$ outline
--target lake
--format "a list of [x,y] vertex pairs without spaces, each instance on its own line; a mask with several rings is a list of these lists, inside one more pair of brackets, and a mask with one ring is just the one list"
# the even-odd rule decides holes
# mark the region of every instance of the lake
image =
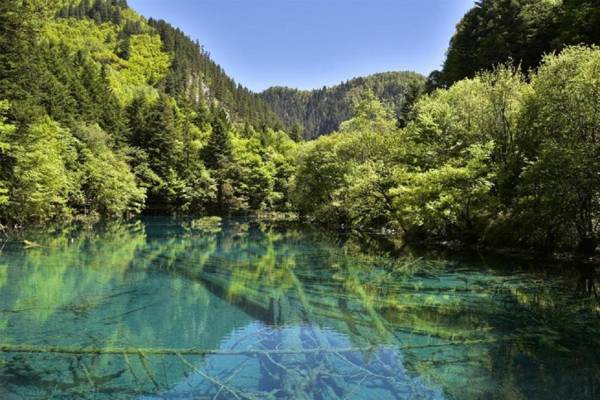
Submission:
[[600,399],[600,310],[593,267],[562,266],[481,256],[452,256],[408,250],[387,255],[383,246],[365,240],[327,234],[299,225],[230,218],[219,224],[153,217],[120,224],[107,223],[92,229],[53,229],[49,232],[29,232],[0,246],[0,399],[523,399]]

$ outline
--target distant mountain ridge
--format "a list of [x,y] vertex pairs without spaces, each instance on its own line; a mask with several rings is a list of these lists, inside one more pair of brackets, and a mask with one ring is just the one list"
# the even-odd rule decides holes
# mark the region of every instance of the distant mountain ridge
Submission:
[[262,92],[261,96],[283,122],[287,130],[294,135],[300,134],[304,139],[312,139],[337,130],[342,122],[351,118],[355,102],[361,99],[370,91],[381,101],[393,108],[401,123],[413,103],[425,90],[426,79],[423,75],[413,72],[386,72],[352,79],[335,86],[308,91],[282,87],[273,87]]
[[235,82],[198,42],[192,39],[182,31],[163,20],[145,19],[129,8],[125,0],[71,0],[63,3],[56,16],[64,20],[71,18],[94,21],[98,24],[111,23],[121,27],[117,35],[118,56],[127,61],[133,51],[134,41],[142,34],[159,34],[161,51],[170,57],[169,65],[162,75],[159,83],[154,85],[160,91],[180,101],[194,103],[216,104],[227,110],[234,120],[247,122],[256,127],[284,128],[296,139],[311,139],[337,130],[342,122],[352,116],[355,102],[363,98],[368,91],[373,92],[377,98],[392,107],[401,121],[414,101],[423,91],[426,78],[414,72],[385,72],[363,77],[354,78],[335,86],[309,91],[280,87],[271,88],[261,93],[256,93]]

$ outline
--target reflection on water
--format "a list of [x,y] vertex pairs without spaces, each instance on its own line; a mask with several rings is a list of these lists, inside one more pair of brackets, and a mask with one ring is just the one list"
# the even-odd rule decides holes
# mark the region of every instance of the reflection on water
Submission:
[[228,220],[220,227],[156,218],[129,224],[106,225],[92,230],[73,230],[27,235],[28,247],[16,239],[6,244],[0,258],[0,399],[187,399],[191,398],[246,399],[600,399],[600,315],[593,267],[560,274],[539,272],[520,263],[490,262],[404,255],[392,259],[351,240],[341,243],[309,230],[255,222]]

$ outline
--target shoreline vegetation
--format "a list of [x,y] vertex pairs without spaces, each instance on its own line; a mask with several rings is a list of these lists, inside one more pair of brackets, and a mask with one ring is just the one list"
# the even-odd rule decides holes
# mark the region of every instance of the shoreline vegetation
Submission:
[[[185,215],[298,215],[302,221],[343,231],[388,232],[402,236],[406,242],[460,244],[471,248],[517,249],[545,254],[568,254],[597,262],[600,240],[600,56],[594,7],[583,1],[574,15],[572,2],[553,2],[549,9],[542,0],[513,2],[483,1],[458,25],[444,70],[422,79],[414,74],[378,75],[353,82],[352,97],[341,89],[329,91],[344,99],[343,107],[329,104],[328,116],[310,116],[310,124],[335,130],[312,140],[305,140],[306,131],[301,122],[281,119],[261,95],[250,92],[230,79],[201,46],[167,23],[141,17],[122,0],[62,1],[17,0],[0,4],[0,227],[29,227],[58,221],[124,218],[146,213]],[[538,39],[553,37],[553,46],[530,46],[529,53],[511,61],[513,50],[485,59],[507,25],[519,30],[548,29],[533,36]],[[296,93],[283,91],[279,99],[270,91],[280,113],[294,106]],[[486,22],[476,15],[502,15],[495,29],[469,29]],[[457,68],[477,55],[481,68],[473,71]],[[353,116],[337,125],[339,115],[346,115],[352,102]],[[578,33],[564,29],[575,29],[568,18],[581,18]],[[512,22],[502,19],[516,11],[523,17]],[[401,92],[391,100],[385,84]],[[468,37],[467,32],[478,32],[482,37]],[[566,20],[547,25],[559,17]]]
[[155,215],[137,216],[126,219],[109,219],[98,217],[75,217],[69,221],[57,222],[45,226],[33,225],[0,229],[0,256],[8,242],[25,250],[34,250],[53,246],[36,241],[36,237],[41,234],[53,232],[57,235],[78,236],[87,232],[92,233],[100,227],[114,225],[132,226],[159,218],[167,218],[180,224],[183,229],[210,234],[218,234],[225,225],[241,223],[263,225],[274,229],[278,227],[293,228],[317,232],[345,247],[348,242],[367,254],[382,255],[393,258],[401,258],[408,253],[415,257],[436,255],[453,258],[470,257],[511,261],[522,261],[531,266],[536,265],[535,269],[572,270],[593,270],[600,267],[600,254],[582,254],[575,251],[546,251],[542,249],[517,247],[502,247],[427,238],[419,241],[406,241],[402,233],[388,230],[356,230],[315,224],[294,213],[286,212],[258,212],[225,216]]

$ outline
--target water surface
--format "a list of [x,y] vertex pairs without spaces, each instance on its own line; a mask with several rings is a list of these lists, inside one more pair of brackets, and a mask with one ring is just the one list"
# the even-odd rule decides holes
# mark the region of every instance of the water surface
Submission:
[[542,268],[525,262],[417,255],[408,251],[393,258],[359,241],[335,238],[304,228],[242,220],[226,220],[218,227],[157,217],[126,224],[110,224],[90,230],[69,230],[27,234],[28,246],[23,245],[22,238],[6,241],[0,256],[0,398],[9,399],[449,399],[600,399],[600,309],[594,292],[595,276],[591,267],[570,269]]

